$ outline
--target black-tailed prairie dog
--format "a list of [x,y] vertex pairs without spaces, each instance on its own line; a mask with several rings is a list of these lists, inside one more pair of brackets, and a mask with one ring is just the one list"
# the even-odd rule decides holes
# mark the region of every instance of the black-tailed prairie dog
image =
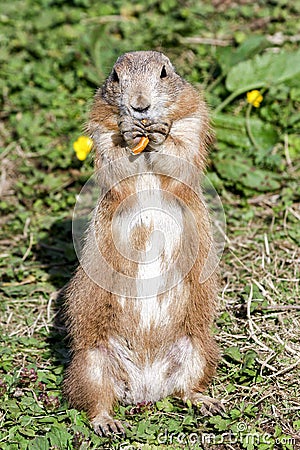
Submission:
[[125,404],[155,401],[170,395],[199,404],[211,411],[219,410],[219,402],[203,394],[214,373],[218,359],[218,350],[211,332],[217,301],[217,275],[213,269],[205,280],[199,281],[212,249],[212,240],[208,213],[202,198],[199,173],[203,172],[211,136],[206,105],[198,91],[176,73],[172,64],[164,54],[154,51],[139,51],[127,53],[119,57],[105,83],[96,93],[87,125],[87,131],[94,143],[96,169],[100,171],[99,184],[104,194],[99,201],[86,237],[80,264],[68,287],[66,297],[66,316],[71,341],[72,359],[65,378],[64,391],[72,406],[86,411],[96,432],[101,435],[123,432],[123,425],[112,417],[113,407],[119,402]]

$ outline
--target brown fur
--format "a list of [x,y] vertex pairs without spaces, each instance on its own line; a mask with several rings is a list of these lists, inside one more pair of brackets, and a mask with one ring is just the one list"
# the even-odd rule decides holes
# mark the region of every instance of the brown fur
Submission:
[[[162,190],[162,197],[167,203],[170,193],[183,216],[184,230],[190,231],[189,212],[197,219],[197,232],[200,244],[195,262],[189,273],[180,283],[180,298],[176,298],[176,285],[169,293],[162,293],[157,296],[157,307],[167,301],[169,294],[174,298],[167,309],[168,321],[156,323],[151,317],[146,327],[141,326],[142,303],[136,303],[134,288],[131,297],[124,299],[123,307],[117,295],[100,288],[80,266],[69,285],[67,293],[67,321],[72,344],[73,359],[67,371],[64,386],[65,393],[73,407],[86,410],[93,423],[96,432],[105,434],[109,431],[117,432],[122,430],[121,424],[110,417],[113,407],[120,398],[119,390],[125,393],[131,388],[129,370],[119,353],[116,358],[116,347],[130,353],[131,363],[139,370],[145,370],[146,366],[167,359],[166,382],[178,371],[178,378],[185,363],[180,361],[180,351],[189,348],[204,361],[202,376],[192,373],[187,376],[188,388],[174,388],[173,393],[185,400],[189,397],[195,404],[207,398],[202,395],[214,373],[218,358],[218,350],[211,334],[211,329],[216,309],[217,287],[217,276],[215,272],[203,283],[199,284],[199,278],[212,244],[208,212],[200,196],[174,178],[180,175],[183,166],[174,164],[169,168],[160,167],[160,153],[182,158],[194,165],[202,172],[206,165],[207,147],[211,140],[207,109],[204,101],[195,89],[177,75],[168,59],[163,55],[156,52],[135,52],[121,56],[103,87],[97,91],[87,127],[88,132],[94,141],[96,169],[101,169],[108,161],[113,162],[122,157],[129,158],[128,146],[132,147],[136,142],[134,114],[130,112],[130,101],[146,106],[149,97],[156,106],[157,117],[148,132],[150,140],[149,147],[154,156],[143,153],[138,158],[144,158],[145,167],[150,157],[153,172],[159,171],[157,178]],[[111,235],[111,227],[114,215],[121,204],[136,192],[137,176],[124,179],[109,191],[102,201],[96,223],[97,240],[109,264],[117,271],[136,278],[139,263],[127,259],[119,254]],[[144,250],[153,230],[151,226],[140,225],[133,230],[128,244],[137,251]],[[97,267],[97,256],[89,242],[88,234],[84,260],[93,267]],[[190,254],[195,244],[182,236],[182,254]],[[120,79],[127,74],[132,82],[123,88],[116,81],[114,69]],[[115,174],[108,169],[102,173],[101,183],[105,186]],[[197,189],[199,178],[191,172],[189,184]],[[162,66],[166,67],[168,75],[167,79],[159,80],[159,76]],[[127,174],[125,167],[117,166],[118,175]],[[126,204],[128,208],[135,206],[135,196]],[[141,83],[147,86],[148,81],[150,88],[144,89]],[[154,84],[154,76],[160,81]],[[139,302],[148,302],[146,297]],[[154,85],[158,91],[153,94]],[[122,229],[116,232],[122,235]]]

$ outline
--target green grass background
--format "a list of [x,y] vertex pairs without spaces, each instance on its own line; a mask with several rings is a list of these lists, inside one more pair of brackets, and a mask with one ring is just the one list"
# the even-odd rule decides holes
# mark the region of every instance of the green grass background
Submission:
[[[5,450],[26,449],[166,449],[300,449],[299,354],[299,272],[300,62],[299,58],[300,2],[282,0],[252,2],[245,0],[184,1],[162,0],[100,2],[93,0],[11,0],[0,4],[0,152],[1,168],[0,269],[1,273],[0,448]],[[215,330],[222,353],[222,359],[210,393],[223,400],[227,413],[222,417],[203,418],[199,411],[174,399],[166,399],[154,405],[142,405],[117,408],[116,415],[130,425],[126,438],[100,438],[93,434],[84,413],[69,409],[61,394],[60,386],[68,356],[57,293],[69,279],[77,263],[73,247],[71,230],[72,210],[81,187],[93,172],[91,155],[83,163],[77,160],[71,145],[80,135],[95,90],[104,80],[116,58],[126,50],[162,50],[169,56],[180,74],[204,91],[210,107],[217,140],[211,154],[208,175],[221,196],[227,219],[227,245],[221,264],[222,288],[220,292],[220,307]],[[246,92],[258,88],[264,97],[259,109],[253,107],[246,101]]]

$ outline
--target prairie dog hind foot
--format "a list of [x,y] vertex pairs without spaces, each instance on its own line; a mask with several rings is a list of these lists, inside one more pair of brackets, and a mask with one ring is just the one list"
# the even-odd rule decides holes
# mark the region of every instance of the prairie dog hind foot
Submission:
[[193,405],[199,408],[202,415],[204,416],[223,415],[225,411],[225,408],[223,404],[218,400],[209,396],[204,395],[200,393],[192,393],[192,394],[184,398],[184,401],[190,400]]
[[100,413],[102,414],[98,414],[95,418],[91,420],[91,424],[96,434],[97,434],[102,437],[111,435],[112,434],[116,434],[125,436],[125,430],[122,424],[119,420],[114,419],[107,413]]

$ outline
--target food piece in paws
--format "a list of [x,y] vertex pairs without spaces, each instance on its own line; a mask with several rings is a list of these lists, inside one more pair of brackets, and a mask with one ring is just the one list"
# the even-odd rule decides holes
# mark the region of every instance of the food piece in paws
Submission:
[[136,155],[142,152],[147,146],[149,142],[149,138],[143,136],[139,142],[131,151],[134,155]]

